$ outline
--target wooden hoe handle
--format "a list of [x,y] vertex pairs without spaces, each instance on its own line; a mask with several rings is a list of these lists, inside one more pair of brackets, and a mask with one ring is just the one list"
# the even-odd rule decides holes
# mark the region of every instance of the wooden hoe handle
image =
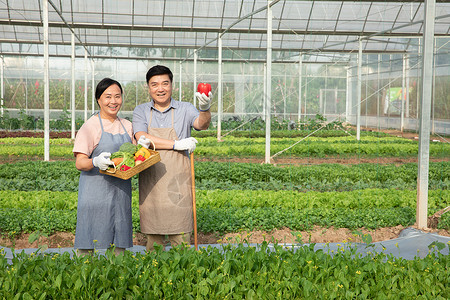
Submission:
[[194,241],[195,249],[198,250],[197,231],[197,225],[196,206],[196,201],[195,184],[195,180],[194,161],[194,155],[193,151],[190,155],[191,166],[192,188],[193,206],[193,210],[194,230]]

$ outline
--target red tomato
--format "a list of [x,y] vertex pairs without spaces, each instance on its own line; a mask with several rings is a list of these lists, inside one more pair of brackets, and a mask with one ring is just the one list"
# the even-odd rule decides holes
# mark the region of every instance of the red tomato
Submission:
[[197,90],[200,93],[204,93],[207,97],[208,95],[211,90],[211,85],[207,83],[199,83]]

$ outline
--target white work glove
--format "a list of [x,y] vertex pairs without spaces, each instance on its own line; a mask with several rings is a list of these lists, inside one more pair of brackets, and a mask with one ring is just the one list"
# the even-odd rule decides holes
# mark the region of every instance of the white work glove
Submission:
[[139,138],[138,143],[138,144],[148,149],[150,146],[151,140],[146,137],[143,135]]
[[211,103],[212,93],[210,92],[209,91],[208,96],[203,93],[195,92],[195,95],[199,103],[199,110],[202,111],[206,111],[210,109]]
[[101,170],[105,170],[111,165],[114,163],[110,160],[111,153],[107,152],[102,152],[101,154],[93,158],[92,163],[94,167],[98,167]]
[[198,142],[195,138],[191,137],[188,138],[179,140],[175,140],[175,142],[173,148],[175,150],[188,150],[190,154],[191,153],[194,151]]

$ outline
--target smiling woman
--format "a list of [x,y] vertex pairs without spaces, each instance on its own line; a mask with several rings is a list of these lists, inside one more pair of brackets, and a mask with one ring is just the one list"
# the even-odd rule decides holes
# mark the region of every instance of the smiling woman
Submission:
[[123,92],[121,86],[115,84],[111,84],[113,85],[108,86],[98,98],[96,94],[98,104],[100,108],[100,118],[109,120],[112,122],[117,119],[117,114],[120,109],[122,105],[122,94]]
[[98,83],[95,95],[101,111],[89,119],[79,130],[74,145],[73,152],[76,157],[76,168],[81,171],[78,191],[77,223],[74,247],[82,254],[91,253],[94,248],[105,249],[115,245],[116,253],[123,252],[125,248],[132,247],[131,185],[131,181],[103,175],[98,171],[107,169],[112,163],[110,159],[111,153],[118,151],[121,145],[128,142],[134,142],[132,131],[132,124],[127,120],[119,118],[117,115],[122,105],[122,88],[119,82],[109,78],[105,78]]

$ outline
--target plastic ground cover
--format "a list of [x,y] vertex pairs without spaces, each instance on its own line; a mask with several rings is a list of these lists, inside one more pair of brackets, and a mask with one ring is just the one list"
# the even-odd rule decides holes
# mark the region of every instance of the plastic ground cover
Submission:
[[[417,257],[422,258],[429,254],[430,250],[429,246],[435,242],[445,244],[450,243],[450,237],[443,236],[432,233],[428,233],[412,228],[406,228],[400,233],[399,237],[394,239],[378,242],[368,244],[364,243],[351,243],[351,247],[356,247],[356,253],[360,253],[363,256],[373,253],[378,252],[393,256],[397,258],[402,258],[408,260],[412,260]],[[71,247],[67,248],[49,248],[43,251],[38,248],[18,249],[16,250],[4,247],[0,247],[0,253],[4,254],[10,264],[14,255],[21,253],[29,254],[34,253],[57,253],[61,254],[67,252],[73,257],[75,249]],[[317,243],[313,246],[316,251],[321,249],[331,254],[339,251],[348,246],[342,243]],[[310,246],[309,244],[294,244],[284,243],[278,244],[289,250],[297,250],[299,247]],[[126,249],[135,253],[140,253],[144,254],[146,250],[144,246],[136,245],[131,248]],[[202,244],[198,245],[199,249],[211,247],[222,249],[224,246],[220,244]],[[449,247],[445,247],[441,251],[435,248],[431,251],[439,251],[445,255],[449,255]],[[257,244],[243,244],[249,247],[261,247]],[[96,252],[101,255],[105,254],[106,250],[100,249]],[[269,244],[268,250],[274,249],[275,245]],[[165,249],[169,250],[171,246],[166,246]]]

